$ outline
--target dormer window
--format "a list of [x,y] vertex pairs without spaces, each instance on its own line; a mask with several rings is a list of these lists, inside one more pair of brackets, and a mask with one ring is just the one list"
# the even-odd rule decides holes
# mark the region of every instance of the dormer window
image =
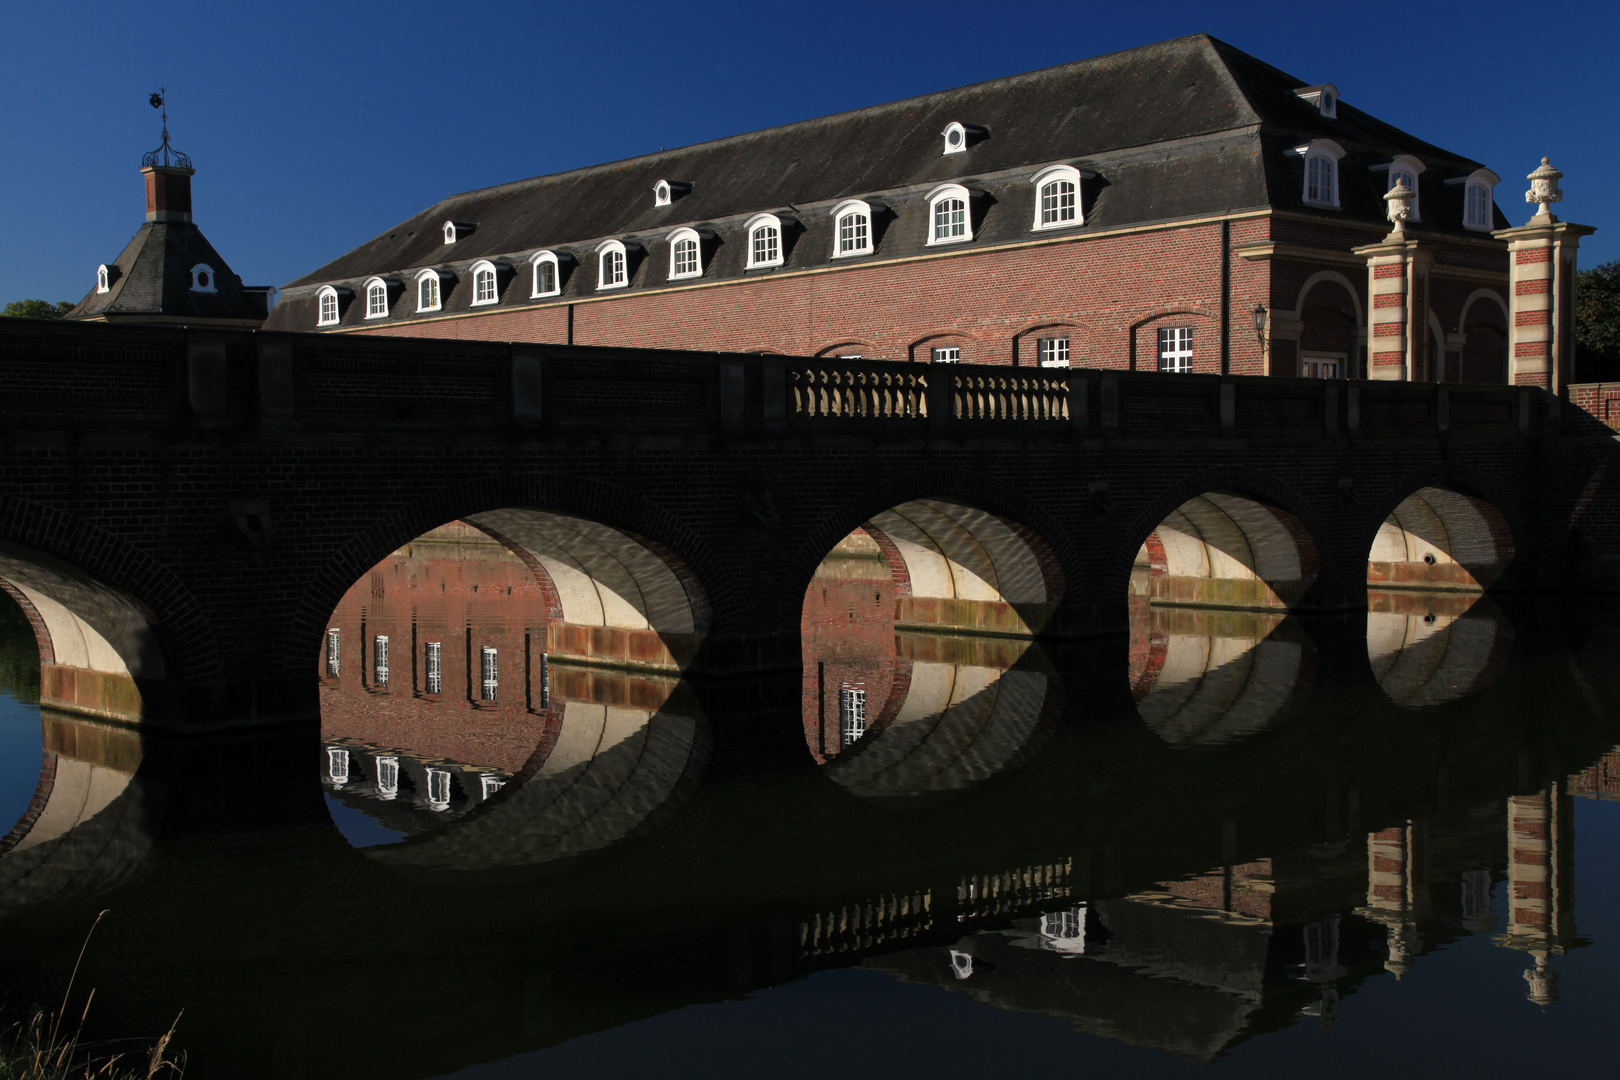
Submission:
[[471,267],[473,289],[472,306],[495,304],[499,298],[497,271],[493,263],[482,259]]
[[929,231],[927,244],[932,245],[970,241],[973,237],[970,210],[971,196],[967,188],[960,185],[952,184],[939,186],[928,196],[929,210]]
[[104,264],[98,267],[96,279],[96,292],[99,294],[104,294],[110,291],[110,276],[108,267]]
[[1324,84],[1319,86],[1296,89],[1295,94],[1316,107],[1320,116],[1335,119],[1339,95],[1334,84]]
[[1293,148],[1292,152],[1303,157],[1305,165],[1304,185],[1302,194],[1303,202],[1312,205],[1337,208],[1339,204],[1339,162],[1346,152],[1331,139],[1319,139]]
[[871,204],[861,200],[847,200],[836,205],[832,212],[835,240],[833,257],[841,257],[868,254],[874,251],[873,214]]
[[748,242],[748,269],[779,266],[784,262],[782,237],[783,227],[781,219],[773,214],[760,214],[751,219],[747,224]]
[[444,241],[446,245],[453,244],[471,235],[477,228],[475,223],[451,221],[447,220],[443,226]]
[[549,251],[541,251],[531,257],[532,282],[531,297],[538,298],[558,295],[561,290],[561,280],[559,260],[556,253]]
[[192,280],[190,290],[197,293],[212,294],[216,292],[215,283],[215,273],[212,267],[205,264],[199,264],[191,268]]
[[330,326],[335,325],[339,322],[340,316],[339,299],[336,290],[329,285],[318,290],[318,326]]
[[673,280],[698,277],[702,274],[701,241],[699,234],[693,228],[679,228],[669,235],[670,251],[670,260],[668,279]]
[[373,278],[365,285],[366,305],[366,319],[386,318],[389,314],[389,302],[387,285],[381,278]]
[[669,205],[690,190],[692,185],[686,182],[665,180],[659,180],[654,187],[655,206],[659,207]]
[[1501,180],[1492,170],[1482,168],[1465,177],[1445,180],[1445,185],[1460,185],[1464,187],[1463,225],[1470,230],[1489,231],[1494,227],[1494,206],[1493,189]]
[[1421,220],[1418,179],[1425,170],[1424,164],[1413,155],[1399,155],[1387,166],[1374,166],[1374,171],[1388,168],[1388,178],[1387,190],[1393,190],[1400,184],[1404,183],[1414,194],[1410,207],[1410,220],[1415,221]]
[[963,152],[974,142],[987,133],[987,129],[978,125],[971,125],[953,121],[946,126],[941,133],[943,140],[943,154],[948,155]]
[[617,240],[609,240],[600,245],[597,250],[599,261],[599,272],[598,289],[607,289],[625,287],[628,283],[628,259],[625,245]]
[[1036,174],[1033,180],[1036,195],[1033,229],[1059,228],[1083,223],[1080,201],[1081,174],[1075,167],[1058,165],[1050,167]]
[[417,313],[433,312],[441,310],[441,279],[438,271],[431,269],[421,271],[417,278]]

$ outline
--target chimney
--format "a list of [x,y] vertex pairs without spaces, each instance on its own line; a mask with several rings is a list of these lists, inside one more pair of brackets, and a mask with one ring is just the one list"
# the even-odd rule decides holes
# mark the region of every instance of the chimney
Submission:
[[190,178],[195,174],[193,168],[165,165],[145,164],[141,170],[145,178],[146,202],[146,221],[151,222],[191,222],[192,214]]

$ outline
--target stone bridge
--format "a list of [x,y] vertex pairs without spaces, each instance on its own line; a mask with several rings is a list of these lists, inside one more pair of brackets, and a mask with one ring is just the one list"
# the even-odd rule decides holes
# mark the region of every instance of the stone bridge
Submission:
[[1613,433],[1536,388],[1175,375],[1090,369],[1006,369],[621,349],[9,321],[0,322],[0,580],[32,620],[41,644],[46,704],[96,716],[194,730],[313,717],[323,637],[336,602],[385,555],[437,525],[466,520],[524,557],[548,592],[552,659],[672,668],[706,676],[798,670],[803,595],[823,558],[859,527],[877,541],[901,591],[899,621],[959,630],[1055,638],[1122,632],[1131,600],[1306,611],[1364,610],[1368,585],[1460,590],[1584,587],[1619,505],[1607,474]]

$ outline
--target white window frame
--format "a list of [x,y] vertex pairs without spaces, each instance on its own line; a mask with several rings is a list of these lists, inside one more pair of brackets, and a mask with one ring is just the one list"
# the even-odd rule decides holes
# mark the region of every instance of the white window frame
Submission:
[[453,220],[447,220],[443,226],[444,243],[448,245],[457,242],[473,232],[475,227],[468,223],[459,223]]
[[1316,106],[1320,116],[1336,120],[1340,95],[1335,85],[1330,83],[1317,87],[1299,89],[1295,91],[1296,95]]
[[340,787],[347,783],[350,778],[350,753],[348,749],[339,747],[327,747],[328,761],[328,776],[334,786]]
[[424,688],[427,693],[437,694],[442,692],[442,642],[426,642],[424,648]]
[[867,729],[867,694],[865,688],[845,686],[840,689],[839,710],[840,749],[846,748],[852,745],[864,735]]
[[961,363],[961,346],[936,346],[930,348],[930,363]]
[[96,293],[103,294],[110,292],[110,275],[107,265],[103,264],[98,267],[97,272],[97,276]]
[[498,651],[495,647],[485,647],[480,648],[481,700],[492,704],[497,701],[499,680]]
[[[775,214],[757,214],[747,222],[745,231],[747,238],[747,269],[782,266],[785,259],[784,229],[782,219]],[[759,239],[767,229],[773,234],[773,242],[769,243],[765,254],[761,256]]]
[[501,777],[488,773],[480,774],[480,783],[482,798],[488,800],[505,786],[506,781]]
[[[1307,378],[1338,379],[1346,378],[1347,364],[1347,355],[1340,353],[1312,353],[1300,355],[1300,376]],[[1323,366],[1331,366],[1332,371],[1324,373]]]
[[[973,240],[972,198],[968,188],[957,184],[947,184],[935,188],[928,196],[928,246],[969,242]],[[962,233],[940,236],[939,215],[942,203],[952,199],[962,201]]]
[[[867,201],[850,199],[839,203],[833,208],[831,215],[833,223],[833,257],[838,258],[872,254],[874,249],[873,209]],[[865,242],[854,244],[846,249],[844,245],[844,224],[846,220],[859,218]]]
[[628,253],[625,245],[619,240],[608,240],[599,245],[596,250],[598,258],[598,290],[614,289],[627,287],[629,282]]
[[381,755],[374,758],[375,770],[375,787],[379,797],[385,800],[392,800],[397,796],[399,776],[399,758],[395,755]]
[[952,121],[940,132],[943,142],[942,154],[947,155],[965,152],[968,147],[968,131],[965,125],[959,122]]
[[[1462,185],[1464,190],[1462,222],[1464,227],[1474,231],[1489,232],[1494,229],[1494,187],[1500,183],[1500,177],[1491,170],[1482,168],[1458,180],[1447,180],[1447,184],[1457,183]],[[1483,218],[1477,222],[1470,220],[1468,200],[1470,193],[1477,188],[1483,190]]]
[[[417,313],[435,312],[442,310],[442,281],[438,271],[428,268],[416,276],[416,287]],[[431,290],[430,302],[424,302],[424,290]]]
[[373,639],[373,685],[383,689],[389,685],[389,635],[375,635]]
[[[1084,224],[1082,204],[1082,177],[1080,171],[1072,166],[1056,165],[1043,169],[1032,178],[1032,185],[1035,196],[1032,230],[1044,230],[1073,227]],[[1072,217],[1049,220],[1045,219],[1045,189],[1050,185],[1064,182],[1072,184]]]
[[1191,373],[1194,354],[1194,327],[1187,325],[1161,327],[1157,328],[1157,341],[1158,371],[1165,373]]
[[[1303,185],[1301,191],[1302,200],[1306,205],[1336,208],[1340,208],[1341,181],[1339,163],[1345,155],[1344,149],[1331,139],[1318,139],[1295,147],[1290,151],[1303,159],[1305,164]],[[1325,169],[1332,187],[1331,198],[1312,197],[1311,169],[1313,160],[1320,161]]]
[[[531,298],[540,298],[560,295],[562,286],[562,280],[559,257],[554,251],[543,250],[530,257],[531,283]],[[541,266],[550,266],[552,280],[550,289],[541,289]]]
[[381,319],[389,317],[391,305],[389,300],[387,283],[379,277],[373,277],[364,284],[363,290],[366,306],[365,318],[368,320]]
[[449,770],[441,768],[427,767],[426,772],[427,803],[434,812],[442,812],[449,807],[451,792],[451,774]]
[[1044,368],[1066,368],[1070,366],[1070,339],[1067,335],[1037,338],[1037,350],[1039,365]]
[[668,182],[664,180],[659,180],[654,186],[655,208],[672,204],[672,190]]
[[216,294],[217,272],[207,264],[195,264],[190,271],[192,279],[190,287],[190,291],[202,294]]
[[[675,230],[668,235],[669,251],[668,280],[681,280],[701,277],[703,273],[702,242],[700,235],[695,229],[684,227]],[[679,255],[682,244],[692,244],[693,267],[682,270],[679,265]]]
[[[326,286],[317,291],[317,326],[328,326],[337,325],[341,318],[341,307],[337,291],[334,287]],[[331,309],[328,316],[328,305]]]
[[334,628],[327,630],[325,664],[327,677],[336,678],[340,676],[341,668],[341,638],[339,629]]
[[[500,298],[499,274],[495,265],[490,260],[480,260],[472,264],[469,271],[472,285],[472,295],[471,306],[490,306],[498,303]],[[484,282],[488,283],[487,296],[483,288]]]

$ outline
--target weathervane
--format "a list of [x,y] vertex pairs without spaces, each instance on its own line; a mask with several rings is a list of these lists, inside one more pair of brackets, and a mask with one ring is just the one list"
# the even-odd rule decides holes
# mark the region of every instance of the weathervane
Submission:
[[160,147],[144,155],[142,162],[143,168],[160,166],[192,169],[192,164],[189,156],[173,148],[170,144],[170,137],[167,128],[166,97],[166,88],[160,87],[160,91],[152,93],[149,97],[149,104],[154,108],[160,110],[162,123],[162,141]]

